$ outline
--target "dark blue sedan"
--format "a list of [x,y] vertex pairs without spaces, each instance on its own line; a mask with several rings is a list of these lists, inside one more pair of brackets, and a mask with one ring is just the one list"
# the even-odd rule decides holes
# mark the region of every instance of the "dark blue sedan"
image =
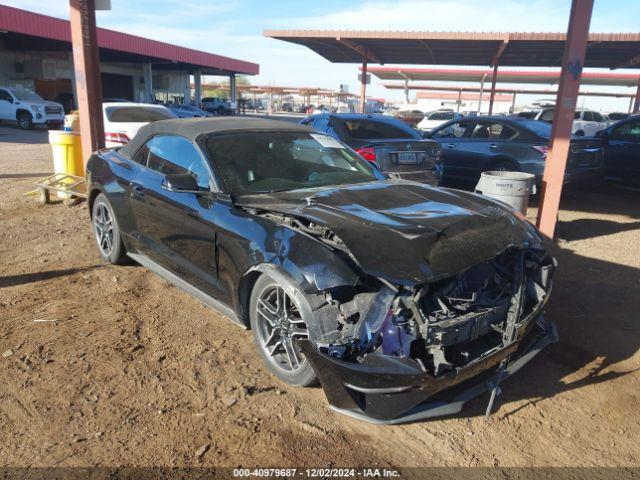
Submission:
[[[551,131],[551,125],[545,122],[516,117],[492,116],[479,116],[451,121],[424,135],[440,143],[442,147],[442,161],[437,163],[436,168],[443,182],[452,181],[461,181],[465,183],[476,183],[482,172],[495,170],[512,171],[520,171],[535,174],[538,186],[543,176]],[[565,182],[593,185],[601,182],[604,173],[603,148],[601,140],[587,137],[572,138],[565,176]]]

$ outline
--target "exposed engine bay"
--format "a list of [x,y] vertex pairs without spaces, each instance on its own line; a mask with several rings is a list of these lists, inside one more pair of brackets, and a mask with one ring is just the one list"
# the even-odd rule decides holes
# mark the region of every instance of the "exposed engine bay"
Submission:
[[367,355],[374,353],[411,359],[417,362],[423,371],[436,377],[460,367],[465,367],[507,346],[515,340],[518,327],[531,320],[541,310],[551,286],[551,278],[554,268],[552,259],[542,250],[514,248],[502,253],[492,260],[472,268],[456,277],[411,289],[396,289],[390,285],[381,284],[376,292],[373,285],[362,285],[366,291],[340,289],[326,294],[327,304],[314,312],[325,328],[321,331],[310,328],[310,339],[324,354],[350,362],[362,362]]
[[[360,363],[370,354],[379,354],[413,360],[419,365],[422,371],[436,377],[478,361],[516,341],[517,329],[539,314],[549,294],[555,261],[541,248],[511,247],[491,260],[475,266],[454,277],[414,287],[395,286],[381,279],[363,275],[358,285],[337,287],[317,295],[319,307],[314,310],[315,322],[308,322],[309,340],[322,353],[342,361]],[[350,252],[340,238],[328,229],[307,220],[279,214],[262,212],[267,218],[310,235],[346,255]]]

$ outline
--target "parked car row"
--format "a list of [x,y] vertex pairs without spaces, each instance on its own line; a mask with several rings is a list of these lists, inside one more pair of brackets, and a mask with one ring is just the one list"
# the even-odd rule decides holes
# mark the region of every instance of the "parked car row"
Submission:
[[[550,123],[519,116],[477,116],[451,120],[425,133],[420,133],[401,120],[387,115],[361,114],[319,114],[307,117],[300,122],[329,135],[353,148],[364,158],[375,164],[382,172],[430,183],[437,181],[442,184],[457,183],[475,185],[483,171],[498,170],[522,171],[535,174],[537,186],[541,186],[549,145],[551,127]],[[617,123],[598,133],[595,137],[575,136],[571,141],[564,182],[584,186],[600,184],[605,177],[640,181],[640,116],[635,116]]]

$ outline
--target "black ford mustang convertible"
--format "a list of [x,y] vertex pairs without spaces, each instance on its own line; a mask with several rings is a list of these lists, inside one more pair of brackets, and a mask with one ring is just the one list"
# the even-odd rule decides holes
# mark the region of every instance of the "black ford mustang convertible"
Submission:
[[303,386],[319,381],[333,409],[376,422],[396,423],[458,412],[468,400],[496,387],[498,381],[516,371],[549,343],[557,340],[555,326],[540,315],[550,291],[555,261],[544,251],[539,234],[523,217],[503,205],[474,194],[437,188],[406,180],[386,179],[375,167],[335,139],[301,125],[260,119],[222,118],[157,121],[142,128],[131,142],[117,150],[100,150],[88,162],[90,216],[99,250],[104,260],[118,264],[130,257],[242,326],[252,329],[259,354],[276,376],[288,383]]

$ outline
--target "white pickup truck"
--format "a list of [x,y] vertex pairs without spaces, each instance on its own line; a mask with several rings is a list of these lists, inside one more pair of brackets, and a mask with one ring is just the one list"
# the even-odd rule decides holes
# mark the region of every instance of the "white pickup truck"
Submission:
[[19,127],[23,129],[31,129],[34,125],[41,124],[45,124],[50,128],[58,128],[63,124],[65,112],[62,105],[58,103],[45,100],[35,93],[27,89],[22,88],[4,87],[0,87],[0,120],[16,121]]

